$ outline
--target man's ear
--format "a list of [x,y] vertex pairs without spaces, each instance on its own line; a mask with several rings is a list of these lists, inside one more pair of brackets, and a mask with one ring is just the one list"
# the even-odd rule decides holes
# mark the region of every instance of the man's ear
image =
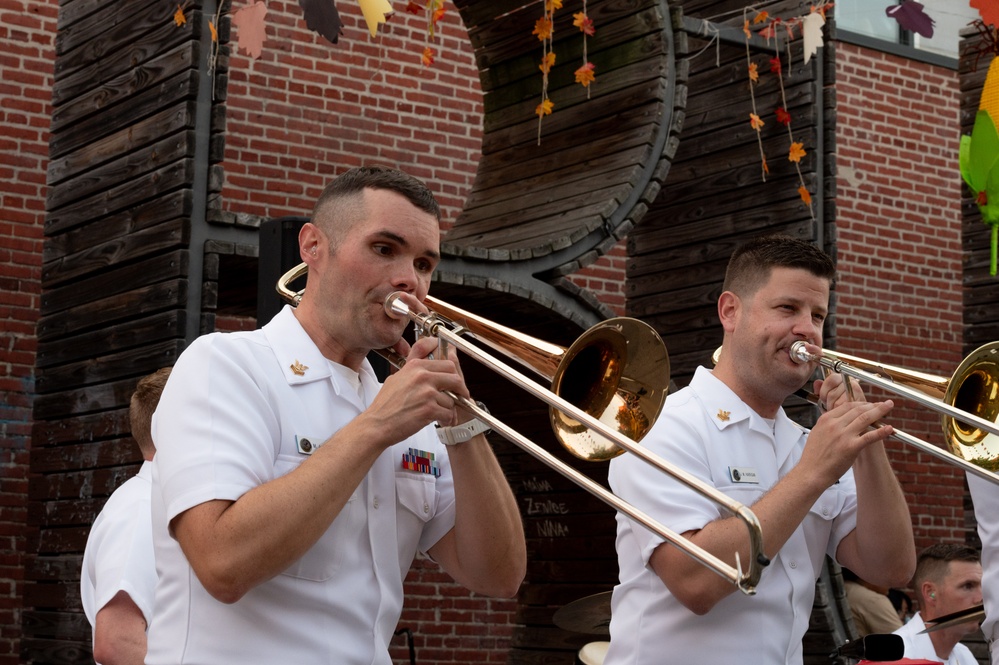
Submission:
[[313,223],[307,222],[301,227],[298,238],[299,242],[300,256],[303,261],[311,265],[313,261],[317,258],[324,245],[325,241],[323,234]]
[[921,586],[921,596],[926,599],[931,600],[936,600],[936,586],[934,582],[928,581],[924,581]]
[[719,320],[723,327],[724,331],[728,333],[733,331],[742,307],[742,301],[737,295],[730,291],[724,291],[719,297],[717,305]]

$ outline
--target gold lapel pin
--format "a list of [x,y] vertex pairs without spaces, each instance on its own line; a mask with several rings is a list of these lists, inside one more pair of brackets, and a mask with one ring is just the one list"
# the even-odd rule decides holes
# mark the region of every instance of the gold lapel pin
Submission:
[[730,417],[730,411],[719,409],[717,417],[720,421],[725,422],[729,421]]
[[296,359],[294,363],[290,367],[293,373],[298,376],[304,376],[306,372],[309,368]]

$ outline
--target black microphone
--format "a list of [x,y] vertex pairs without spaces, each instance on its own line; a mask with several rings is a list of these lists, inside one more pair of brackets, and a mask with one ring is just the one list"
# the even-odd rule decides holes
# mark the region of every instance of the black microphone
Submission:
[[855,641],[846,643],[839,647],[831,654],[829,658],[844,657],[860,660],[879,661],[895,661],[903,658],[905,649],[904,642],[901,636],[893,634],[870,634]]

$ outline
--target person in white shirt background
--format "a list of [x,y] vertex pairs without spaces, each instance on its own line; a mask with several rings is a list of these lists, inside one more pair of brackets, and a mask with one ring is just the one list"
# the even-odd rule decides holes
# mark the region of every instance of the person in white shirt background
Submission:
[[905,644],[904,658],[937,660],[950,665],[977,665],[977,661],[969,649],[958,641],[979,629],[976,622],[966,622],[925,634],[926,622],[982,604],[982,568],[978,552],[970,547],[955,543],[937,543],[920,552],[912,585],[919,604],[919,610],[905,625],[894,632],[903,637]]
[[81,576],[81,600],[85,614],[92,627],[93,657],[99,665],[142,665],[146,652],[146,630],[152,617],[156,579],[150,515],[151,461],[156,453],[151,434],[151,419],[172,368],[164,368],[139,380],[130,401],[129,414],[131,433],[142,455],[143,463],[138,473],[120,486],[110,497],[93,524],[84,553]]

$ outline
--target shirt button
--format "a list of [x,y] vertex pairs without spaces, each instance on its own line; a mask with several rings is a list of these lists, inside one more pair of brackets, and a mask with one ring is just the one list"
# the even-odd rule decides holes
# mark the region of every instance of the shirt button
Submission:
[[791,569],[796,569],[796,562],[792,561],[789,565]]
[[829,511],[827,508],[823,508],[822,510],[822,514],[824,517],[828,517],[829,515]]
[[373,507],[377,510],[379,506],[379,502],[377,498],[375,498],[373,502]]
[[429,512],[429,505],[426,503],[424,503],[423,509],[425,514],[428,514]]

